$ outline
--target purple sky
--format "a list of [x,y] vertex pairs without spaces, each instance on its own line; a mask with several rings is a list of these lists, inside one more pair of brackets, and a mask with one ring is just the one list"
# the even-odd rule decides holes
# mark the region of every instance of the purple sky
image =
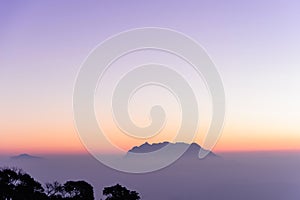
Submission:
[[[0,6],[0,87],[1,94],[0,115],[0,151],[13,151],[13,146],[21,144],[26,134],[30,131],[29,138],[36,137],[40,143],[44,137],[58,140],[62,134],[66,134],[65,138],[74,137],[72,110],[72,95],[74,82],[81,64],[90,51],[99,43],[114,34],[128,29],[151,26],[169,28],[185,33],[200,43],[207,51],[216,65],[223,79],[227,98],[227,121],[219,149],[224,149],[232,143],[240,150],[244,144],[246,149],[253,149],[259,140],[268,142],[268,138],[276,138],[283,141],[278,148],[300,148],[299,137],[300,97],[299,93],[300,81],[299,77],[300,71],[300,22],[299,1],[240,1],[236,0],[224,1],[159,1],[155,0],[146,2],[138,1],[1,1]],[[274,148],[278,141],[270,139],[269,148]],[[49,132],[53,127],[62,128],[63,132]],[[20,138],[14,145],[9,138]],[[236,144],[230,140],[236,138]],[[27,146],[20,148],[26,150]]]

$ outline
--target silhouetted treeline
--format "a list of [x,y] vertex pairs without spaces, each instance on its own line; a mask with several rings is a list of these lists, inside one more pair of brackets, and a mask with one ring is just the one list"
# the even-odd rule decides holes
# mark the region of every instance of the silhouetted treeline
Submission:
[[[88,183],[84,181],[67,181],[66,183],[62,184],[58,182],[46,183],[44,187],[37,181],[28,174],[23,171],[19,169],[14,168],[12,169],[8,168],[0,169],[0,200],[94,200],[94,190],[92,186]],[[105,200],[139,200],[140,198],[139,194],[135,191],[131,191],[118,184],[114,186],[103,188],[103,193],[106,197]]]

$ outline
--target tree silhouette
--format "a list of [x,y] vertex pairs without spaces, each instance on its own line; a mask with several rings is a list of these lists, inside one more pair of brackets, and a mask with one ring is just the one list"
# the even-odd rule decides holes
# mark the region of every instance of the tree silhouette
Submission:
[[[45,190],[41,184],[34,179],[28,174],[19,169],[0,168],[0,200],[94,200],[94,196],[93,187],[88,183],[84,181],[68,181],[63,185],[56,181],[52,183],[45,183]],[[103,195],[107,196],[105,200],[140,200],[139,194],[135,191],[131,191],[121,185],[117,184],[117,185],[109,187],[104,188]]]
[[3,200],[11,200],[9,199],[16,200],[43,200],[47,198],[48,197],[44,194],[44,190],[41,184],[35,180],[28,174],[19,169],[11,169],[5,168],[1,170],[0,171],[0,199]]
[[117,185],[109,187],[104,188],[103,193],[103,195],[107,196],[105,200],[139,200],[140,198],[139,194],[135,191],[131,191],[127,189],[128,188],[122,186],[118,184]]
[[93,187],[88,183],[84,181],[69,181],[65,183],[63,189],[64,187],[65,195],[65,199],[80,200],[94,200],[94,196]]
[[58,182],[56,181],[52,183],[46,183],[45,186],[46,187],[45,192],[48,197],[49,200],[59,200],[63,199],[63,197],[65,193],[63,185],[62,185]]

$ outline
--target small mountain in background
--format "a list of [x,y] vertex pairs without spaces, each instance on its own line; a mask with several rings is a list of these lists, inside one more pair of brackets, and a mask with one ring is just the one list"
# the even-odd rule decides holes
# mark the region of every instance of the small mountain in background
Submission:
[[38,159],[42,159],[42,157],[34,156],[27,154],[21,154],[19,155],[10,157],[12,158],[10,159],[17,160],[31,160],[36,159],[34,160]]
[[[204,149],[201,146],[196,143],[189,144],[181,142],[174,143],[166,142],[149,144],[148,142],[145,143],[139,146],[136,146],[129,150],[128,152],[133,153],[147,153],[156,151],[168,145],[170,146],[170,152],[178,150],[178,149],[187,148],[187,149],[183,155],[184,156],[189,156],[187,157],[194,156],[198,156],[200,150],[203,150],[208,151]],[[209,152],[207,156],[212,157],[218,157],[217,155],[210,151]]]

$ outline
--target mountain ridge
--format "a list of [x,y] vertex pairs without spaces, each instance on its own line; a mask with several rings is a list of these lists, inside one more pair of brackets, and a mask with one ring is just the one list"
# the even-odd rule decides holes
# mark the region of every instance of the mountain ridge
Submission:
[[[139,146],[135,146],[131,148],[128,152],[129,153],[147,153],[154,152],[166,146],[166,145],[170,145],[170,148],[172,152],[172,149],[176,150],[176,149],[185,147],[186,149],[186,150],[183,155],[188,156],[198,156],[200,150],[208,151],[200,146],[199,144],[195,143],[187,144],[189,143],[179,142],[173,143],[165,141],[164,142],[148,144],[150,143],[146,142],[143,144]],[[209,151],[208,156],[218,157],[216,154],[211,151]]]

